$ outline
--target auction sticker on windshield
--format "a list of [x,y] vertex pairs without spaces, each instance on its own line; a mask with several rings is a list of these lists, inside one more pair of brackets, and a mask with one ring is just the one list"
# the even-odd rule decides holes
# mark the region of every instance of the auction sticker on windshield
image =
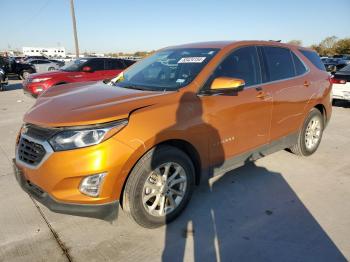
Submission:
[[181,58],[178,62],[179,63],[202,63],[205,59],[207,57],[185,57]]

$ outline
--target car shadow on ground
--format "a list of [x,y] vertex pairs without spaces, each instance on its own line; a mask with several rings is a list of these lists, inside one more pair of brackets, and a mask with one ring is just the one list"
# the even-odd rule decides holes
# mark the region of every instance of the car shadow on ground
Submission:
[[350,101],[340,100],[334,100],[332,104],[333,106],[346,108],[350,108]]
[[162,257],[163,261],[185,261],[185,246],[193,245],[195,261],[346,261],[345,258],[285,180],[280,173],[273,172],[249,162],[244,166],[226,174],[209,186],[202,185],[198,188],[184,213],[177,219],[166,227],[165,244]]
[[5,86],[4,90],[5,92],[8,91],[12,91],[20,89],[22,89],[22,83],[9,83],[9,84]]

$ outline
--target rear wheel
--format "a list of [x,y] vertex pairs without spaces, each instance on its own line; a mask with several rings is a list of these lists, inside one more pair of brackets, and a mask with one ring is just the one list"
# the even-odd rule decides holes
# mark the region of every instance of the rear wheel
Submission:
[[48,70],[48,71],[52,71],[57,70],[53,67],[49,67]]
[[23,80],[27,79],[29,76],[31,72],[27,71],[28,70],[23,70],[20,74],[20,78]]
[[310,112],[305,121],[303,126],[300,130],[297,143],[289,149],[295,154],[303,156],[307,156],[313,154],[317,149],[321,141],[324,127],[324,121],[323,117],[321,113],[317,108],[313,108]]
[[124,190],[123,201],[123,209],[135,222],[144,227],[148,228],[152,228],[160,226],[172,221],[181,213],[189,201],[194,187],[194,167],[189,157],[182,151],[176,148],[168,146],[160,146],[151,150],[142,157],[133,169],[128,179]]

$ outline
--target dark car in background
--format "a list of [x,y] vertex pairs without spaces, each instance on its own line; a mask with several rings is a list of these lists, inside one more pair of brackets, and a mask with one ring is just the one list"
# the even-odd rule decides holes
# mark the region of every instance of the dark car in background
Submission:
[[19,78],[21,79],[25,79],[31,74],[36,72],[36,71],[34,66],[27,63],[16,62],[15,58],[9,57],[0,57],[0,62],[1,68],[5,71],[7,75],[15,75]]
[[343,68],[349,64],[350,62],[350,61],[342,59],[343,58],[327,58],[322,60],[322,63],[323,61],[325,67],[328,72],[334,72],[339,70]]
[[57,71],[31,75],[27,80],[23,82],[23,86],[24,92],[31,94],[33,96],[37,96],[52,86],[65,84],[78,82],[97,81],[111,79],[124,70],[129,66],[134,63],[134,61],[114,58],[80,58],[68,63]]
[[4,91],[5,90],[5,86],[8,84],[8,80],[6,72],[0,67],[0,91]]

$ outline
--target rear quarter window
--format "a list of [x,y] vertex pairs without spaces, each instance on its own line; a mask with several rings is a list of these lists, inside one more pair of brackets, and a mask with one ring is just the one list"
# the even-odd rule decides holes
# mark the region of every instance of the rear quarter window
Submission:
[[312,51],[299,49],[300,52],[315,66],[319,69],[323,71],[326,71],[326,69],[319,56],[316,52]]
[[295,68],[296,76],[304,74],[307,70],[307,69],[303,63],[299,58],[299,57],[292,52],[292,55]]
[[266,62],[267,68],[266,72],[268,77],[268,81],[274,81],[293,77],[295,76],[295,72],[293,59],[290,50],[286,48],[277,47],[269,46],[264,46],[263,49],[264,57]]

